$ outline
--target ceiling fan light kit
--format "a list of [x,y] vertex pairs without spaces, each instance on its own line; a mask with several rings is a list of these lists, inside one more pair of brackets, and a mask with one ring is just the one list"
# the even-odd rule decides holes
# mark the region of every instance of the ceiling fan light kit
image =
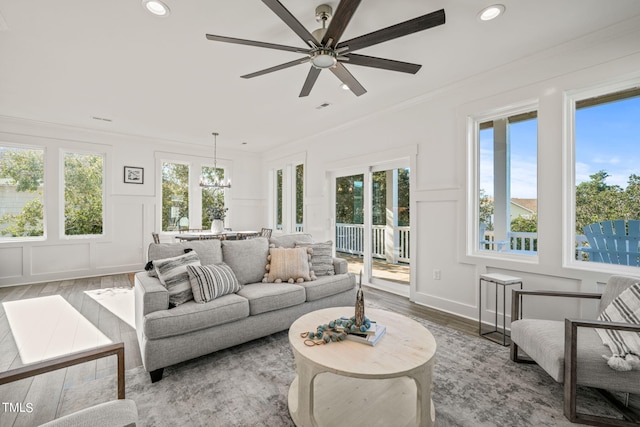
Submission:
[[[311,66],[299,96],[304,97],[309,95],[322,69],[328,69],[356,96],[362,96],[367,91],[347,69],[343,63],[414,74],[418,72],[422,65],[388,59],[356,54],[355,51],[361,49],[428,29],[445,23],[445,13],[443,9],[385,28],[345,41],[340,41],[342,35],[362,0],[341,0],[334,15],[330,5],[322,4],[316,8],[316,20],[322,23],[322,27],[310,33],[278,0],[262,0],[280,19],[300,37],[307,47],[301,48],[270,43],[208,34],[205,36],[208,40],[281,50],[305,54],[305,57],[249,74],[240,77],[251,78],[305,63],[310,62]],[[328,29],[325,25],[329,22]]]

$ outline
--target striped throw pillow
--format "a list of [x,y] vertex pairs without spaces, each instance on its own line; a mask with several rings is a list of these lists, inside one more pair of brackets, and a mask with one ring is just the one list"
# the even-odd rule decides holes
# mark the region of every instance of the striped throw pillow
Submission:
[[[608,359],[608,364],[612,369],[620,371],[628,371],[632,369],[640,369],[640,333],[597,328],[596,330],[605,345],[609,347],[613,355],[605,358]],[[640,283],[636,283],[622,292],[605,308],[597,319],[602,321],[635,324],[640,324]]]
[[295,247],[305,247],[313,249],[311,256],[311,260],[310,269],[314,272],[316,276],[320,276],[335,275],[335,271],[333,263],[333,241],[327,241],[320,243],[304,243],[296,242]]
[[197,253],[193,251],[176,257],[154,260],[153,264],[161,284],[166,287],[169,293],[169,301],[170,307],[179,305],[193,299],[193,296],[187,270],[187,265],[201,265]]
[[204,266],[187,266],[187,270],[189,277],[194,300],[198,303],[205,303],[221,296],[239,291],[241,287],[235,275],[230,267],[224,263]]

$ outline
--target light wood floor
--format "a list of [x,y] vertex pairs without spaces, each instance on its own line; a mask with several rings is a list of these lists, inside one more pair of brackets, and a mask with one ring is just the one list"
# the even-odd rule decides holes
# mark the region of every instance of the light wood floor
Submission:
[[[53,295],[59,295],[66,299],[72,306],[114,342],[125,342],[125,369],[130,369],[142,365],[136,334],[133,328],[86,295],[83,291],[116,287],[132,287],[131,275],[121,274],[115,275],[0,288],[0,303],[38,297]],[[0,386],[0,402],[33,403],[35,410],[31,413],[17,413],[4,411],[0,406],[0,427],[38,425],[56,417],[61,403],[62,392],[65,387],[116,374],[116,360],[114,356],[35,377]],[[472,335],[477,334],[477,323],[413,303],[405,298],[367,287],[365,291],[365,300],[379,303],[399,313],[423,318]],[[2,304],[0,304],[0,372],[23,366]],[[116,397],[116,385],[114,381],[114,400]]]

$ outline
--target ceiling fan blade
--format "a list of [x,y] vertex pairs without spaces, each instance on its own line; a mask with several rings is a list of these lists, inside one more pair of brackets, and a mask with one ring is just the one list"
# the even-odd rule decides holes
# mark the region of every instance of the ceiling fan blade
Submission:
[[304,97],[308,96],[316,81],[320,73],[321,69],[316,68],[312,66],[310,69],[301,91],[299,97]]
[[334,47],[338,42],[355,12],[361,1],[362,0],[341,0],[335,13],[331,19],[330,24],[321,42],[324,47],[331,39]]
[[268,7],[298,35],[309,47],[314,47],[316,40],[311,34],[278,0],[262,0],[264,4]]
[[[387,59],[357,54],[349,54],[345,56],[346,60],[346,63],[356,65],[377,68],[406,73],[415,74],[419,71],[422,65]],[[341,60],[341,56],[337,59]]]
[[367,92],[365,88],[355,79],[342,63],[338,62],[335,67],[329,68],[343,83],[347,85],[352,92],[357,96],[360,96]]
[[350,52],[404,36],[431,28],[445,23],[445,11],[442,9],[380,30],[373,32],[338,44],[336,48],[348,47],[347,52]]
[[283,45],[276,44],[257,41],[248,40],[216,35],[206,34],[206,37],[208,40],[252,46],[281,50],[294,52],[301,53],[307,53],[308,49],[304,48],[300,48]]
[[309,61],[311,59],[306,57],[305,58],[299,59],[275,66],[259,71],[241,76],[243,78],[247,79],[259,76],[294,66],[302,64]]

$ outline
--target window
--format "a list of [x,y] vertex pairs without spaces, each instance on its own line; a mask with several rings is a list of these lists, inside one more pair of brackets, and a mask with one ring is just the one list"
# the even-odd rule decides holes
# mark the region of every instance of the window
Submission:
[[[210,215],[210,210],[214,205],[221,206],[225,206],[225,193],[223,189],[209,188],[202,188],[202,229],[209,229],[211,226],[212,219]],[[224,179],[225,171],[221,168],[214,169],[213,167],[203,166],[202,169],[202,176],[206,182],[222,182]]]
[[531,255],[537,254],[537,114],[535,107],[528,106],[505,114],[475,120],[476,138],[476,189],[475,212],[473,224],[477,227],[479,241],[472,246],[483,252],[504,252]]
[[[634,266],[640,266],[638,251],[638,239],[640,232],[640,197],[640,151],[637,146],[640,133],[640,86],[606,93],[590,93],[583,97],[576,97],[570,101],[575,110],[574,119],[574,207],[573,230],[575,234],[573,260],[579,262],[593,262]],[[609,239],[604,236],[612,232],[618,237]]]
[[162,231],[177,231],[189,228],[189,164],[170,162],[162,162]]
[[304,164],[297,161],[292,161],[284,166],[272,169],[272,185],[271,200],[272,198],[270,220],[273,229],[288,232],[301,232],[304,228]]
[[283,230],[283,205],[284,201],[283,194],[283,169],[276,170],[276,193],[275,210],[275,214],[276,230]]
[[7,238],[37,236],[44,236],[44,209],[43,200],[44,178],[44,149],[8,147],[0,145],[0,236]]
[[97,154],[86,154],[67,152],[63,154],[64,162],[64,234],[68,236],[89,235],[99,235],[103,234],[104,217],[103,213],[104,197],[104,156]]
[[295,231],[300,232],[304,229],[303,225],[304,219],[304,164],[299,164],[295,166],[296,173],[295,196],[295,209],[296,213],[295,218]]

